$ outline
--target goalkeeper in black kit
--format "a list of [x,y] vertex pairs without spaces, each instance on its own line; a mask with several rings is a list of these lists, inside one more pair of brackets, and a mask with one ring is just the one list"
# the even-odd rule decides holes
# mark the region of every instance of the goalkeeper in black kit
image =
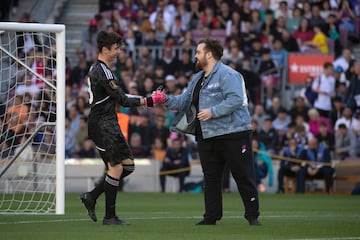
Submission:
[[135,168],[133,157],[129,147],[119,127],[115,107],[116,103],[126,107],[146,105],[150,107],[154,105],[166,102],[166,96],[160,89],[153,93],[151,97],[145,98],[140,97],[128,96],[118,87],[116,80],[109,67],[114,62],[123,46],[123,40],[118,34],[101,31],[97,36],[98,59],[91,67],[88,74],[89,94],[89,102],[91,106],[91,110],[88,120],[88,132],[89,136],[94,142],[106,167],[107,173],[104,179],[90,192],[83,193],[80,197],[86,208],[91,219],[96,222],[97,218],[95,212],[96,199],[104,192],[105,193],[106,211],[103,221],[103,225],[128,225],[128,223],[118,218],[115,209],[116,197],[120,180],[133,172]]

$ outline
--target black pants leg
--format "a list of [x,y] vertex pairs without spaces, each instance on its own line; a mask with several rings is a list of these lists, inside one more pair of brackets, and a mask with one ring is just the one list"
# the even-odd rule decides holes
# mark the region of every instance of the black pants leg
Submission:
[[223,173],[225,162],[220,158],[218,152],[220,148],[219,146],[216,146],[216,141],[207,140],[203,140],[198,142],[198,144],[200,159],[204,175],[204,193],[205,209],[204,220],[209,221],[213,221],[221,219],[222,215],[222,185]]
[[245,212],[244,217],[249,220],[252,219],[257,219],[259,215],[259,207],[258,194],[256,184],[256,179],[254,163],[252,147],[252,137],[250,131],[242,139],[234,141],[232,140],[224,141],[223,152],[224,157],[228,163],[233,177],[236,183],[243,202],[245,208]]
[[219,220],[222,216],[222,175],[226,161],[229,165],[230,170],[239,190],[245,209],[245,219],[256,219],[259,215],[259,208],[258,195],[255,180],[255,173],[252,148],[251,147],[251,132],[248,133],[244,133],[244,138],[237,140],[204,140],[198,142],[199,151],[201,164],[203,169],[205,183],[204,187],[205,209],[204,219],[212,221],[215,220]]

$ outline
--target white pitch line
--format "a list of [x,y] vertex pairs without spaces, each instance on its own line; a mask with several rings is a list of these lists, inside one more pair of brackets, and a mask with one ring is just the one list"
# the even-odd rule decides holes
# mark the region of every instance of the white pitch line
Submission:
[[292,240],[360,240],[360,237],[335,237],[333,238],[305,238],[293,239],[289,239]]

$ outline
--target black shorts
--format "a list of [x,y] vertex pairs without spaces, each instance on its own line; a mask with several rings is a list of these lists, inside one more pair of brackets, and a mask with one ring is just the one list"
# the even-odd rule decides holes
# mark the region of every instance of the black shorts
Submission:
[[111,120],[103,120],[93,121],[89,119],[88,126],[89,137],[93,140],[105,164],[110,163],[112,167],[123,162],[123,160],[128,159],[133,159],[133,156],[131,152],[130,148],[121,131],[117,121]]

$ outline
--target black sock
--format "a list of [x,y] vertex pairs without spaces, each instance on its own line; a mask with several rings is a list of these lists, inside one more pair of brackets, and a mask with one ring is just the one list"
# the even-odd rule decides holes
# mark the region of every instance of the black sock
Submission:
[[106,211],[105,218],[111,218],[116,216],[115,213],[116,197],[119,184],[119,180],[112,177],[108,175],[107,174],[105,178],[104,189],[106,201]]
[[104,192],[104,188],[105,176],[107,175],[104,175],[101,179],[96,185],[94,189],[90,192],[90,196],[96,201],[99,196]]

